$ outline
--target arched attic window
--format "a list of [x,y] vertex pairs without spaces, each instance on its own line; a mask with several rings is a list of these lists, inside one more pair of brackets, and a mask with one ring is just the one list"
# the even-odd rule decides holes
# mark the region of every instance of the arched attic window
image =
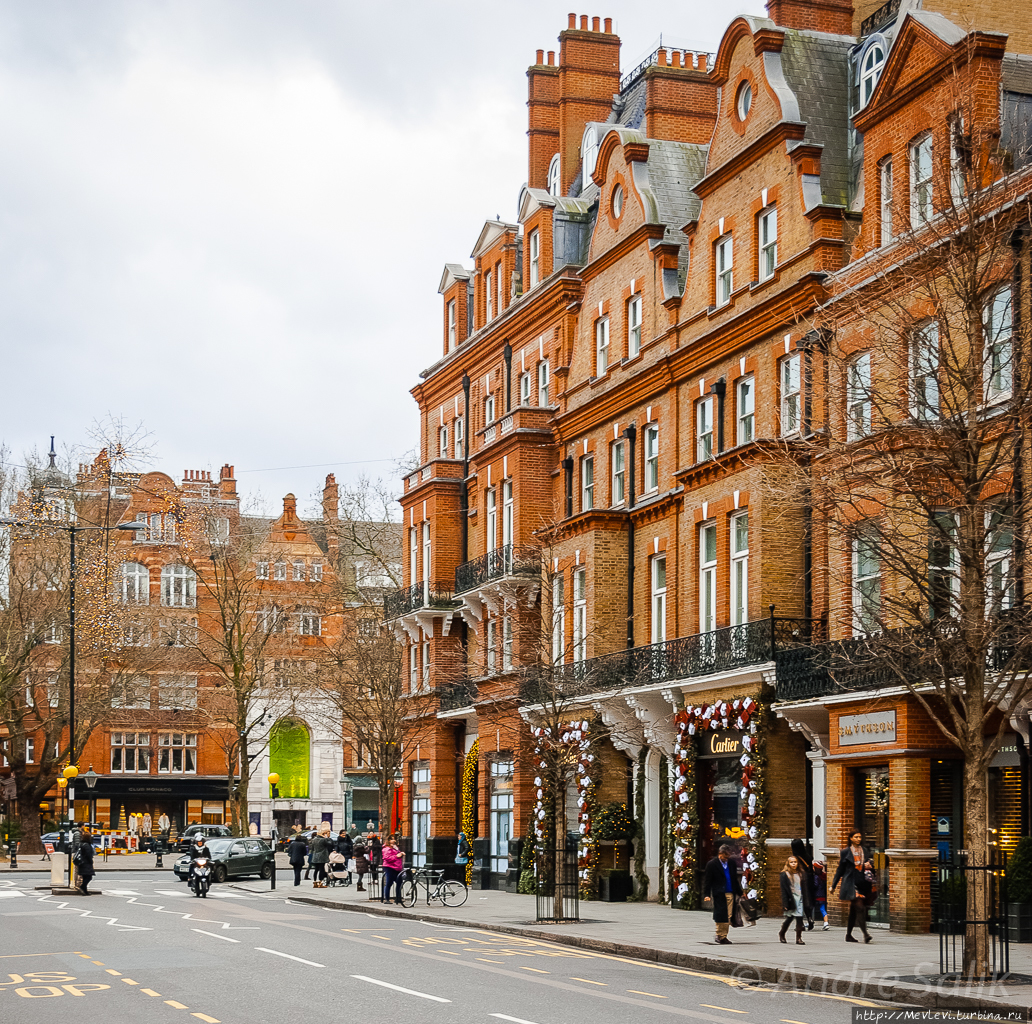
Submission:
[[589,125],[585,130],[582,140],[581,154],[582,158],[582,189],[587,187],[590,182],[596,164],[599,147],[598,135],[594,126]]
[[866,106],[874,92],[885,64],[886,55],[888,47],[885,38],[880,34],[874,34],[868,38],[859,56],[857,67],[857,83],[859,87],[859,104],[861,109]]
[[549,165],[547,177],[547,188],[550,195],[557,196],[560,194],[560,156],[557,152],[552,158]]

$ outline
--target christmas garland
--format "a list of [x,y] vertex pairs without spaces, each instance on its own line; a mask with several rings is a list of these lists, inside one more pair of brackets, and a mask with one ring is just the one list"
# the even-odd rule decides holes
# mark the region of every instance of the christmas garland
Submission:
[[659,804],[660,848],[660,859],[658,873],[657,898],[660,903],[665,903],[669,897],[673,897],[671,867],[672,846],[671,823],[670,778],[669,763],[666,757],[661,755],[659,765],[660,800]]
[[479,757],[479,739],[475,739],[467,754],[463,765],[462,786],[462,829],[465,834],[471,851],[465,866],[465,881],[468,886],[472,884],[473,861],[472,852],[474,825],[475,818],[474,809],[474,802],[477,795],[475,791],[475,780]]
[[687,707],[676,713],[677,737],[675,745],[676,774],[672,800],[673,814],[675,905],[685,909],[695,909],[699,904],[699,894],[695,884],[696,854],[700,826],[697,805],[697,776],[698,736],[707,731],[732,728],[742,733],[743,752],[739,760],[742,767],[742,786],[740,795],[743,805],[741,825],[730,834],[742,847],[745,890],[747,897],[762,906],[766,901],[767,817],[765,777],[766,763],[765,744],[766,708],[750,696],[701,706]]
[[646,901],[648,897],[649,880],[645,868],[645,834],[644,830],[645,808],[645,784],[647,745],[643,745],[639,752],[636,768],[636,782],[634,794],[635,816],[638,826],[634,847],[634,876],[637,887],[637,891],[633,897],[634,901]]
[[[548,764],[544,759],[544,744],[553,742],[559,745],[576,745],[578,749],[576,775],[578,795],[578,830],[581,837],[578,864],[579,885],[582,898],[591,899],[596,898],[598,865],[597,843],[592,831],[592,824],[598,808],[596,771],[594,771],[596,758],[587,720],[569,722],[558,736],[553,738],[551,729],[539,727],[532,730],[535,740],[535,752],[539,768],[546,769]],[[548,806],[546,811],[545,780],[539,775],[534,780],[536,796],[534,832],[538,848],[547,849],[554,827],[554,794],[548,794]]]

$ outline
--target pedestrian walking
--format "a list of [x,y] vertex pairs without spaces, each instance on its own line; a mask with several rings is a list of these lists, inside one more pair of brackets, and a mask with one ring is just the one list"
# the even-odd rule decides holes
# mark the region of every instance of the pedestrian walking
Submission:
[[795,856],[801,871],[803,899],[803,912],[806,930],[812,930],[814,926],[815,906],[815,894],[812,859],[802,839],[797,838],[792,840],[791,847],[792,855]]
[[815,904],[816,914],[822,918],[822,931],[829,931],[829,926],[827,915],[827,876],[825,866],[822,861],[813,861],[815,893]]
[[379,879],[379,871],[382,864],[382,853],[383,847],[379,836],[374,835],[370,838],[368,856],[371,876],[374,883]]
[[383,885],[381,902],[386,903],[390,902],[391,889],[396,885],[396,897],[395,902],[400,905],[402,903],[401,886],[404,867],[404,858],[397,844],[396,836],[390,835],[386,845],[382,847]]
[[308,849],[307,845],[299,834],[295,833],[287,848],[288,860],[294,872],[294,886],[300,886],[302,869],[304,868]]
[[354,843],[353,848],[357,881],[356,891],[366,891],[363,882],[365,874],[369,872],[369,863],[367,855],[367,847],[360,836]]
[[79,878],[79,887],[82,895],[90,895],[88,888],[89,882],[95,876],[94,863],[94,848],[91,835],[87,826],[83,826],[80,833],[80,841],[74,855],[73,860],[78,870]]
[[458,837],[457,850],[455,860],[456,864],[465,867],[468,863],[471,851],[470,845],[464,832],[460,832]]
[[791,855],[787,859],[780,876],[781,897],[784,919],[779,935],[780,942],[787,943],[786,934],[793,920],[795,920],[796,944],[805,944],[802,938],[804,919],[804,869],[795,855]]
[[870,852],[863,845],[862,833],[857,830],[850,834],[847,846],[840,851],[838,867],[831,884],[833,892],[840,882],[839,897],[842,901],[849,903],[849,909],[845,942],[859,942],[852,934],[854,927],[859,927],[867,944],[873,940],[867,929],[867,900],[872,894],[872,885],[863,872],[873,870]]
[[339,831],[335,846],[336,852],[340,853],[344,858],[345,865],[347,872],[347,881],[349,885],[352,880],[352,865],[354,844],[352,838],[348,832],[343,828]]
[[742,922],[735,920],[738,909],[737,903],[742,895],[741,883],[738,875],[738,863],[733,857],[733,847],[728,844],[723,844],[719,847],[718,855],[707,863],[703,876],[703,900],[711,902],[713,918],[715,925],[715,935],[717,944],[731,944],[728,934],[729,928],[733,923],[736,927]]
[[314,871],[313,888],[326,888],[326,865],[329,859],[329,855],[334,845],[330,837],[330,826],[328,822],[323,822],[317,834],[313,837],[312,844],[311,862]]

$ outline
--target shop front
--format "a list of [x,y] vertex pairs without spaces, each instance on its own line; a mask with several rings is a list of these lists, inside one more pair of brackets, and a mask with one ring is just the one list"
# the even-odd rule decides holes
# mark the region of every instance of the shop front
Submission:
[[[87,808],[90,819],[107,829],[117,830],[128,827],[130,816],[136,816],[139,822],[146,822],[149,816],[152,834],[158,836],[160,819],[165,815],[178,834],[191,823],[220,824],[227,822],[226,781],[224,777],[165,778],[152,776],[124,777],[100,776],[86,801],[76,799],[77,817],[85,818]],[[80,786],[77,797],[82,795]]]

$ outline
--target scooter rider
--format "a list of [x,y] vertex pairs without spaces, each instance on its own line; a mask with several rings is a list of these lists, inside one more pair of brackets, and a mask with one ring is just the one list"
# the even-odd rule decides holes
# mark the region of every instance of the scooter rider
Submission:
[[206,844],[205,838],[203,834],[197,834],[195,844],[190,851],[190,863],[187,881],[188,886],[191,882],[194,874],[194,867],[196,859],[205,858],[211,861],[211,854],[209,849]]

